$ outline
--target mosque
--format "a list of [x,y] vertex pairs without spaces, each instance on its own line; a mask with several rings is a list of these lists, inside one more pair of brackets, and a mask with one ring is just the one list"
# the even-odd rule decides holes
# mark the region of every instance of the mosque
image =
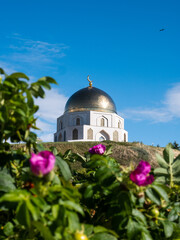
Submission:
[[68,100],[65,106],[64,114],[57,118],[57,131],[54,135],[54,142],[62,142],[69,141],[67,142],[76,141],[101,141],[108,140],[120,142],[128,142],[128,132],[124,128],[124,119],[117,114],[115,104],[111,97],[107,93],[102,90],[92,86],[92,82],[88,75],[89,86],[85,88],[81,89],[73,94]]

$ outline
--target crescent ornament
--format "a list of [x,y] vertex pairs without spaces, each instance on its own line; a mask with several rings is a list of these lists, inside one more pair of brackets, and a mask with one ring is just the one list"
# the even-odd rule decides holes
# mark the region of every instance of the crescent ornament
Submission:
[[88,74],[87,79],[89,82],[89,87],[92,87],[92,82],[89,78],[90,74],[89,76]]

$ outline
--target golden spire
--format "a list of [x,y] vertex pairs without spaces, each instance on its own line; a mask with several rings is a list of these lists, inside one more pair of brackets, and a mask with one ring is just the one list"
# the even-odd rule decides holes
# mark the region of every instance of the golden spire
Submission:
[[89,82],[89,87],[92,87],[92,82],[89,78],[90,74],[89,76],[88,74],[87,79]]

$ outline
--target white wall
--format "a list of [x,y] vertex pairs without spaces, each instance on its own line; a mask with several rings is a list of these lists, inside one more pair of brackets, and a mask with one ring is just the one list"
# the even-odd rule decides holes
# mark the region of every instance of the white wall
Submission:
[[[84,141],[99,141],[99,138],[102,136],[106,137],[106,139],[113,140],[113,132],[116,131],[118,132],[118,141],[124,141],[124,134],[126,134],[126,141],[128,141],[128,135],[127,131],[124,130],[124,119],[116,114],[114,113],[110,113],[91,111],[86,111],[82,112],[74,112],[66,113],[58,118],[57,121],[57,132],[53,135],[57,136],[57,140],[60,133],[63,135],[64,131],[66,131],[66,141],[72,141],[72,131],[76,128],[78,131],[78,142],[79,140]],[[90,140],[87,138],[87,132],[90,127],[93,131],[93,138],[94,139]],[[82,125],[76,126],[76,119],[80,117],[80,124]],[[104,120],[104,126],[101,126],[101,121],[102,117]],[[60,129],[60,122],[62,122],[64,128]],[[118,123],[120,120],[120,128],[118,128]],[[77,140],[73,140],[73,141],[77,141]]]

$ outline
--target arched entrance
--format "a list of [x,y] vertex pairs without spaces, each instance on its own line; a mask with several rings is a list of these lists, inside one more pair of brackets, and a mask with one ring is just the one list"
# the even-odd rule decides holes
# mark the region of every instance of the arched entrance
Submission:
[[101,131],[100,132],[96,134],[96,139],[97,141],[110,140],[109,134],[103,130]]
[[78,139],[78,130],[76,129],[74,129],[72,133],[73,137],[73,141],[74,140]]
[[62,134],[60,133],[58,138],[58,142],[61,142],[62,140]]

